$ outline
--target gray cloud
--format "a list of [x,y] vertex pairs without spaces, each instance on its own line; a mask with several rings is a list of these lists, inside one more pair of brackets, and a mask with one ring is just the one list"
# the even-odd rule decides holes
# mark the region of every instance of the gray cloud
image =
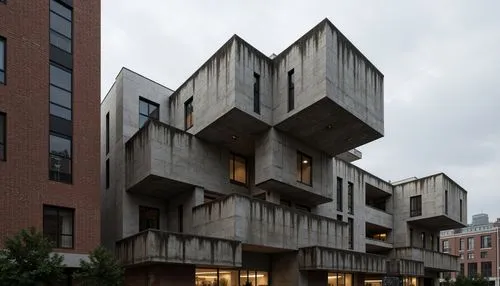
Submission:
[[385,137],[362,147],[364,158],[356,164],[388,180],[392,180],[444,171],[469,191],[469,215],[482,211],[489,213],[491,219],[500,217],[500,211],[496,206],[500,201],[500,194],[496,178],[500,169],[500,89],[498,80],[500,72],[500,19],[495,14],[500,8],[498,1],[378,1],[222,1],[104,0],[102,6],[102,97],[107,92],[120,68],[126,66],[171,88],[175,89],[232,35],[236,33],[266,54],[278,53],[324,18],[328,17],[385,75]]

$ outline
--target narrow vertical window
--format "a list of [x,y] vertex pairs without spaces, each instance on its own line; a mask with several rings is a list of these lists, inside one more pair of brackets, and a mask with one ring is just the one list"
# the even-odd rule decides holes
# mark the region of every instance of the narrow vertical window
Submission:
[[183,205],[179,205],[178,208],[178,231],[179,233],[183,233],[183,214],[184,216],[183,209]]
[[411,227],[409,230],[409,235],[410,247],[413,247],[413,230]]
[[139,206],[139,231],[143,231],[149,229],[159,229],[160,211],[158,210],[160,209],[143,206]]
[[449,191],[445,190],[445,213],[447,216],[448,212],[448,192]]
[[422,197],[423,196],[420,195],[416,196],[410,197],[410,217],[418,216],[422,215]]
[[231,183],[233,183],[245,185],[247,184],[247,163],[245,158],[241,156],[239,156],[233,153],[230,153],[229,170],[230,168],[230,179]]
[[260,75],[256,73],[254,73],[254,87],[253,85],[254,93],[254,112],[258,114],[260,114]]
[[463,222],[463,202],[461,198],[460,201],[459,210],[460,214],[459,212],[460,217],[459,217],[461,222],[462,220]]
[[6,78],[5,74],[6,66],[5,68],[6,56],[6,41],[4,38],[0,37],[0,84],[5,84]]
[[464,250],[465,243],[463,238],[460,238],[459,243],[459,250]]
[[110,136],[110,132],[109,128],[110,122],[110,118],[109,111],[106,115],[105,132],[105,137],[106,143],[105,141],[106,147],[106,155],[109,154],[109,150]]
[[425,250],[426,246],[426,236],[425,232],[422,232],[421,235],[421,244],[422,248],[424,248]]
[[343,187],[343,182],[342,178],[338,177],[337,178],[337,189],[336,193],[337,203],[337,211],[343,211],[343,201],[342,203],[343,197],[342,193]]
[[55,248],[73,248],[74,235],[74,231],[73,227],[74,223],[74,209],[63,208],[59,207],[48,206],[44,205],[43,208],[43,233],[47,238],[53,242]]
[[106,161],[106,168],[105,173],[106,171],[105,177],[106,175],[105,181],[106,185],[106,189],[109,189],[110,185],[110,168],[109,157]]
[[0,161],[6,161],[6,143],[7,133],[6,114],[0,112]]
[[72,143],[71,138],[53,133],[51,131],[50,137],[50,141],[49,145],[50,149],[49,164],[49,178],[56,181],[68,183],[72,183]]
[[430,250],[432,250],[433,252],[434,248],[434,235],[432,234],[430,234]]
[[139,98],[139,128],[140,128],[149,120],[159,120],[159,106],[158,104],[143,98]]
[[65,6],[61,3],[55,0],[50,0],[50,44],[68,53],[72,53],[72,10]]
[[349,241],[348,246],[349,249],[353,249],[354,237],[354,231],[353,220],[352,218],[348,218],[349,237]]
[[185,104],[185,130],[187,130],[193,126],[193,97],[192,97],[186,101]]
[[311,186],[312,186],[312,159],[311,157],[300,152],[297,152],[297,181],[304,184]]
[[350,214],[354,214],[353,197],[354,186],[352,182],[348,182],[348,213]]
[[290,111],[294,109],[294,102],[295,98],[294,91],[294,69],[293,69],[288,72],[288,111]]

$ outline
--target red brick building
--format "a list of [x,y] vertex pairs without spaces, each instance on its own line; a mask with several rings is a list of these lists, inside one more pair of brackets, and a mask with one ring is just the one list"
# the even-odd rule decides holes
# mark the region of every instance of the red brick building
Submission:
[[451,273],[451,278],[454,280],[459,273],[469,277],[476,275],[480,275],[489,279],[491,285],[499,285],[500,270],[499,269],[499,259],[498,236],[500,221],[498,220],[494,223],[489,223],[487,214],[479,214],[473,216],[473,223],[464,228],[445,231],[441,232],[441,247],[443,252],[459,256],[460,272],[456,273]]
[[100,73],[100,0],[79,1],[67,0],[0,0],[0,243],[21,229],[34,226],[54,241],[56,247],[55,252],[65,253],[65,262],[69,267],[77,265],[80,258],[100,243],[99,143]]

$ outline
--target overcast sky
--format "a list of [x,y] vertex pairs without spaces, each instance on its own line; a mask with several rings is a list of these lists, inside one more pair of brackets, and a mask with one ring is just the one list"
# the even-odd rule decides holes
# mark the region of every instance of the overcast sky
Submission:
[[102,98],[110,87],[121,67],[125,66],[171,88],[175,89],[233,35],[237,34],[267,55],[280,52],[323,19],[328,18],[385,74],[385,137],[360,148],[364,157],[356,164],[386,180],[397,180],[413,176],[420,177],[439,172],[445,172],[468,191],[468,216],[481,211],[490,214],[490,221],[500,216],[500,17],[496,17],[500,8],[500,1],[350,1],[318,1],[310,0],[292,1],[226,0],[173,1],[159,0],[102,0]]

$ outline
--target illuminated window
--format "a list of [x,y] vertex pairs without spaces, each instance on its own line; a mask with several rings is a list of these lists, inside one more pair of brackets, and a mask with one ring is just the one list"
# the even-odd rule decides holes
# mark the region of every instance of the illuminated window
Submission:
[[403,280],[403,286],[417,286],[417,278],[415,277],[404,277]]
[[328,273],[328,286],[351,286],[353,285],[353,281],[352,274],[342,273]]
[[230,156],[230,179],[232,183],[234,183],[246,185],[247,183],[247,168],[246,159],[243,157],[231,153]]
[[225,286],[242,286],[246,284],[244,283],[250,282],[252,286],[269,286],[269,276],[268,272],[264,271],[246,270],[248,269],[238,270],[214,269],[203,269],[197,268],[195,276],[195,286],[210,286],[214,285]]
[[297,152],[297,181],[304,184],[311,186],[312,184],[312,158],[300,152]]

